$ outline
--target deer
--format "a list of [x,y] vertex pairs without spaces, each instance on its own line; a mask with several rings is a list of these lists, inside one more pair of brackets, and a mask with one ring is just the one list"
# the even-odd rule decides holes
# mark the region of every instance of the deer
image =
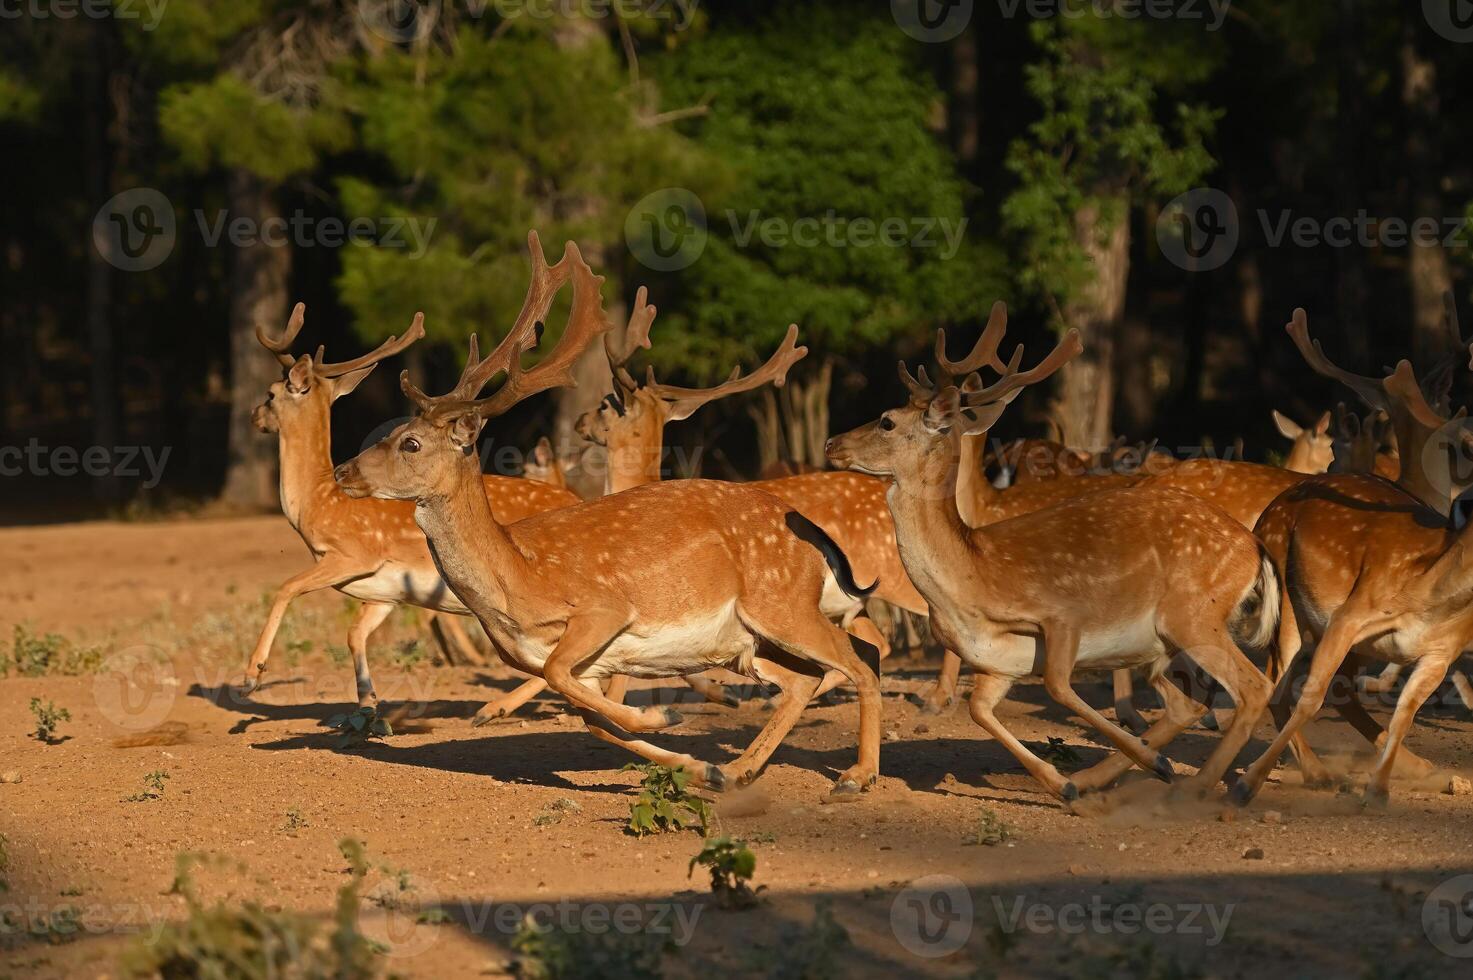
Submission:
[[[616,493],[661,480],[664,460],[663,429],[670,422],[686,419],[705,404],[768,384],[782,386],[789,368],[807,355],[807,348],[796,346],[797,326],[791,324],[783,342],[765,365],[745,377],[738,366],[721,386],[703,389],[678,389],[657,384],[651,368],[646,385],[641,385],[627,372],[627,363],[639,349],[650,348],[649,334],[658,309],[648,302],[647,288],[640,286],[625,327],[604,332],[602,341],[615,386],[597,410],[580,416],[573,428],[586,440],[606,448],[605,493]],[[503,696],[482,706],[472,721],[478,726],[508,715],[546,688],[545,682],[535,678]],[[735,707],[738,703],[713,676],[686,675],[685,682],[709,701]],[[620,677],[606,693],[614,700],[623,700],[627,680]],[[846,605],[856,604],[835,585],[828,590]],[[550,444],[544,454],[551,456]]]
[[[801,713],[828,669],[839,669],[859,691],[858,762],[838,777],[829,794],[838,800],[856,796],[878,780],[880,721],[879,678],[865,667],[846,635],[818,609],[828,573],[852,594],[864,594],[832,539],[781,501],[756,487],[702,480],[658,482],[507,523],[499,522],[481,488],[476,446],[483,424],[543,390],[575,385],[574,364],[585,349],[611,327],[602,308],[601,283],[570,240],[559,263],[549,267],[535,231],[528,234],[532,278],[522,310],[499,345],[483,360],[474,349],[461,384],[442,396],[429,396],[401,374],[401,388],[419,413],[335,471],[335,478],[348,496],[409,501],[444,580],[474,613],[509,663],[537,677],[573,706],[592,735],[663,765],[686,767],[696,783],[718,790],[755,779]],[[597,681],[620,674],[652,678],[681,676],[719,666],[779,687],[787,696],[743,754],[721,768],[655,745],[639,736],[679,725],[682,716],[669,706],[630,707],[604,696]],[[557,345],[530,368],[521,363],[523,354],[537,346],[554,293],[570,280],[573,294],[568,322]],[[488,396],[479,394],[498,375],[502,383]]]
[[[957,435],[984,436],[1020,391],[1051,376],[1083,350],[1077,330],[1071,330],[1037,366],[1022,372],[1020,345],[993,384],[933,385],[899,365],[910,401],[867,425],[829,440],[826,453],[833,463],[885,479],[903,563],[930,606],[933,631],[977,672],[969,704],[973,720],[1005,746],[1050,794],[1067,802],[1112,782],[1135,765],[1169,783],[1175,770],[1160,750],[1206,710],[1168,679],[1170,658],[1183,651],[1230,691],[1240,710],[1203,767],[1185,781],[1187,790],[1204,793],[1220,781],[1267,702],[1272,688],[1238,645],[1256,648],[1270,641],[1277,625],[1280,586],[1272,563],[1252,534],[1213,507],[1184,492],[1127,487],[1079,496],[1030,514],[971,529],[957,508]],[[1105,736],[1118,752],[1070,779],[1026,747],[995,717],[995,708],[1017,680],[1041,672],[1049,695]],[[1076,671],[1144,667],[1167,704],[1167,713],[1139,739],[1095,710],[1071,686]],[[990,363],[1002,338],[999,331],[978,343]]]
[[1394,446],[1387,446],[1392,437],[1389,419],[1384,412],[1373,410],[1363,415],[1350,410],[1343,401],[1336,404],[1336,436],[1333,472],[1370,473],[1395,482],[1400,476],[1400,460]]
[[1279,411],[1272,410],[1272,418],[1279,433],[1291,442],[1291,447],[1282,467],[1291,472],[1312,475],[1328,472],[1334,457],[1334,439],[1330,434],[1331,412],[1325,411],[1312,427],[1303,427]]
[[532,452],[523,464],[523,478],[538,482],[562,489],[569,489],[567,475],[567,465],[558,456],[548,436],[542,436],[535,445]]
[[[276,592],[257,643],[247,662],[241,693],[254,692],[266,667],[276,635],[290,603],[303,594],[331,587],[362,602],[348,631],[348,644],[354,663],[356,693],[360,707],[378,703],[367,658],[368,640],[398,604],[414,605],[449,616],[435,624],[442,641],[468,662],[482,662],[474,646],[455,623],[469,612],[438,575],[422,534],[413,522],[413,508],[405,502],[349,498],[333,482],[330,423],[332,403],[353,391],[382,361],[399,354],[424,336],[423,321],[418,317],[401,337],[391,337],[372,352],[343,363],[326,363],[322,346],[313,354],[293,355],[292,348],[305,323],[306,304],[297,303],[282,335],[274,337],[258,324],[257,340],[282,365],[283,377],[270,386],[265,401],[254,410],[253,422],[261,432],[278,434],[280,496],[284,514],[315,559],[312,567],[287,580]],[[482,484],[492,510],[509,522],[578,501],[569,491],[509,477],[486,476]]]

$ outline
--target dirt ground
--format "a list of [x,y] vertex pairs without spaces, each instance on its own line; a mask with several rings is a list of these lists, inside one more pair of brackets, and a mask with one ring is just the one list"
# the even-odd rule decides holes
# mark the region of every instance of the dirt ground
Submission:
[[[342,661],[346,602],[334,593],[302,601],[282,633],[267,686],[247,701],[229,694],[263,614],[261,595],[306,563],[303,546],[279,517],[149,524],[95,524],[0,530],[0,651],[7,652],[14,625],[96,649],[92,673],[0,679],[0,832],[8,839],[8,891],[0,893],[0,977],[119,977],[121,953],[185,914],[184,898],[170,892],[181,851],[223,857],[195,873],[204,898],[297,911],[328,923],[348,866],[336,842],[357,837],[374,863],[362,929],[385,944],[384,972],[413,977],[493,976],[507,971],[511,937],[526,914],[589,933],[636,932],[667,938],[666,976],[845,976],[1398,977],[1469,976],[1473,938],[1438,932],[1444,898],[1467,901],[1473,874],[1473,796],[1443,792],[1452,775],[1473,776],[1473,718],[1453,704],[1424,711],[1408,744],[1441,768],[1431,780],[1397,783],[1387,810],[1365,810],[1354,787],[1369,757],[1352,731],[1327,717],[1314,725],[1311,739],[1348,772],[1341,792],[1309,792],[1288,763],[1247,811],[1170,800],[1162,783],[1142,778],[1073,813],[1042,793],[1001,746],[983,736],[962,707],[941,718],[923,716],[906,698],[931,676],[923,661],[887,664],[882,780],[856,803],[825,805],[829,781],[853,761],[857,708],[847,699],[812,708],[753,788],[718,801],[718,830],[752,842],[762,902],[743,912],[714,907],[702,871],[687,875],[701,838],[691,831],[637,839],[623,832],[637,781],[621,751],[594,740],[549,697],[503,723],[473,729],[468,718],[492,693],[517,683],[509,671],[435,666],[413,614],[396,617],[373,648],[379,694],[409,708],[394,737],[342,752],[317,722],[348,707],[352,668]],[[1035,685],[1019,687],[1001,717],[1020,737],[1088,766],[1104,749]],[[716,762],[731,758],[759,729],[767,710],[756,698],[739,709],[683,703],[687,724],[660,738]],[[70,710],[52,745],[36,740],[29,702],[36,697]],[[1183,771],[1205,759],[1217,735],[1198,729],[1167,750]],[[1088,680],[1080,688],[1094,704],[1108,703],[1105,684]],[[639,681],[633,699],[653,697]]]

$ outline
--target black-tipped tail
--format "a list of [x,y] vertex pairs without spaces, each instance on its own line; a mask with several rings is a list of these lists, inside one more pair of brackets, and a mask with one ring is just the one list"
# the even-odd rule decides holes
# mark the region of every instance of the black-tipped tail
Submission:
[[849,560],[833,539],[820,527],[796,511],[788,511],[785,519],[788,527],[798,538],[814,546],[823,556],[841,589],[848,595],[857,599],[867,598],[874,592],[879,583],[878,579],[868,587],[860,587],[855,580]]

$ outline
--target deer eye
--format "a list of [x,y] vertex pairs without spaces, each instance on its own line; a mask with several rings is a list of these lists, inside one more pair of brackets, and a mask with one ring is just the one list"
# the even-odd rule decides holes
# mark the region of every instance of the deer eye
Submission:
[[421,444],[415,437],[407,437],[401,443],[401,451],[408,453],[415,453],[421,450]]
[[879,429],[883,431],[891,431],[896,427],[893,419],[888,416],[882,416],[878,425]]

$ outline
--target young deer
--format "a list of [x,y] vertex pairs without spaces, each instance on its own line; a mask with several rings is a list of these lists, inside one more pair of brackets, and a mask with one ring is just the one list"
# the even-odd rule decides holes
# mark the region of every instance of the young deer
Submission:
[[[413,508],[404,502],[350,499],[335,485],[330,448],[330,418],[333,401],[351,392],[382,361],[403,351],[424,335],[419,317],[401,338],[391,338],[373,352],[342,364],[325,363],[321,346],[314,355],[292,356],[291,348],[304,323],[305,305],[298,303],[282,336],[274,339],[258,326],[257,339],[283,365],[283,379],[271,385],[266,400],[252,415],[258,429],[279,435],[280,490],[283,512],[310,550],[316,564],[280,586],[245,672],[244,691],[254,690],[289,604],[300,595],[330,587],[363,601],[348,632],[348,645],[354,660],[358,703],[366,705],[377,701],[367,659],[367,641],[397,604],[409,604],[459,616],[469,612],[439,577],[423,538],[413,521]],[[574,494],[525,480],[488,475],[482,482],[491,507],[502,519],[511,521],[578,501]],[[479,662],[479,655],[452,618],[436,624],[461,657]]]
[[[687,767],[701,783],[715,787],[754,779],[798,718],[827,669],[840,669],[859,691],[859,759],[834,785],[834,795],[856,794],[877,779],[880,725],[879,686],[841,631],[818,611],[827,565],[843,586],[859,594],[841,551],[820,531],[770,494],[744,486],[695,479],[657,483],[506,524],[497,520],[480,488],[476,443],[483,424],[539,391],[575,384],[571,368],[585,347],[610,327],[603,312],[600,284],[571,241],[558,265],[548,269],[535,233],[529,235],[533,279],[522,313],[502,343],[483,361],[473,356],[464,383],[445,396],[428,397],[404,377],[401,385],[421,413],[335,472],[340,485],[352,496],[410,500],[445,581],[469,606],[509,661],[540,678],[572,704],[594,735],[664,765]],[[681,676],[722,665],[780,688],[788,695],[741,757],[720,769],[636,737],[679,724],[680,715],[668,707],[631,708],[602,695],[596,681],[619,674],[651,678]],[[555,290],[571,277],[574,291],[568,325],[556,347],[534,367],[522,368],[520,355],[535,346]],[[482,387],[504,372],[503,385],[489,397],[476,397]]]
[[[1398,756],[1415,771],[1430,772],[1431,766],[1400,745],[1422,703],[1441,683],[1451,664],[1473,640],[1473,541],[1428,504],[1446,499],[1448,488],[1458,485],[1454,469],[1473,453],[1473,436],[1463,424],[1461,411],[1451,419],[1441,416],[1428,402],[1407,360],[1382,380],[1351,374],[1332,365],[1308,335],[1305,311],[1297,308],[1287,329],[1312,367],[1347,384],[1369,403],[1390,415],[1401,441],[1420,450],[1406,457],[1402,472],[1423,471],[1395,486],[1375,476],[1346,474],[1312,478],[1272,503],[1255,529],[1285,573],[1285,601],[1274,662],[1280,680],[1273,707],[1280,730],[1274,742],[1246,772],[1233,797],[1241,803],[1253,798],[1287,746],[1292,745],[1308,784],[1328,784],[1330,776],[1302,736],[1302,728],[1322,707],[1331,684],[1338,680],[1348,688],[1331,703],[1381,753],[1365,792],[1369,802],[1384,802]],[[1352,686],[1356,670],[1366,658],[1415,668],[1400,694],[1389,728],[1384,730],[1363,708]],[[1291,667],[1307,636],[1314,638],[1306,679],[1290,711]]]
[[1309,475],[1321,474],[1328,470],[1333,460],[1334,438],[1328,433],[1332,414],[1328,411],[1324,412],[1313,427],[1307,428],[1301,426],[1277,410],[1272,410],[1272,416],[1276,427],[1281,434],[1293,444],[1283,465],[1284,470]]
[[[894,515],[902,561],[931,607],[933,630],[978,672],[970,702],[973,719],[1008,748],[1049,791],[1065,801],[1115,780],[1133,763],[1169,782],[1173,768],[1159,750],[1205,710],[1167,681],[1167,662],[1183,651],[1229,690],[1240,709],[1210,759],[1188,784],[1204,792],[1222,777],[1268,699],[1271,687],[1236,644],[1263,645],[1274,635],[1279,584],[1271,563],[1251,534],[1214,508],[1185,493],[1128,488],[1084,495],[1028,515],[977,528],[967,528],[956,507],[957,435],[985,434],[1021,389],[1049,377],[1082,350],[1077,331],[1071,331],[1048,357],[1028,372],[1019,371],[1021,347],[991,387],[934,388],[900,370],[912,393],[908,406],[885,413],[878,421],[828,441],[828,456],[834,463],[888,479],[887,499]],[[1030,751],[999,722],[993,710],[1016,680],[1041,671],[1049,695],[1100,731],[1120,752],[1070,780]],[[1075,693],[1070,680],[1077,670],[1147,667],[1168,711],[1140,740],[1103,716]],[[989,340],[993,360],[1000,335]]]

